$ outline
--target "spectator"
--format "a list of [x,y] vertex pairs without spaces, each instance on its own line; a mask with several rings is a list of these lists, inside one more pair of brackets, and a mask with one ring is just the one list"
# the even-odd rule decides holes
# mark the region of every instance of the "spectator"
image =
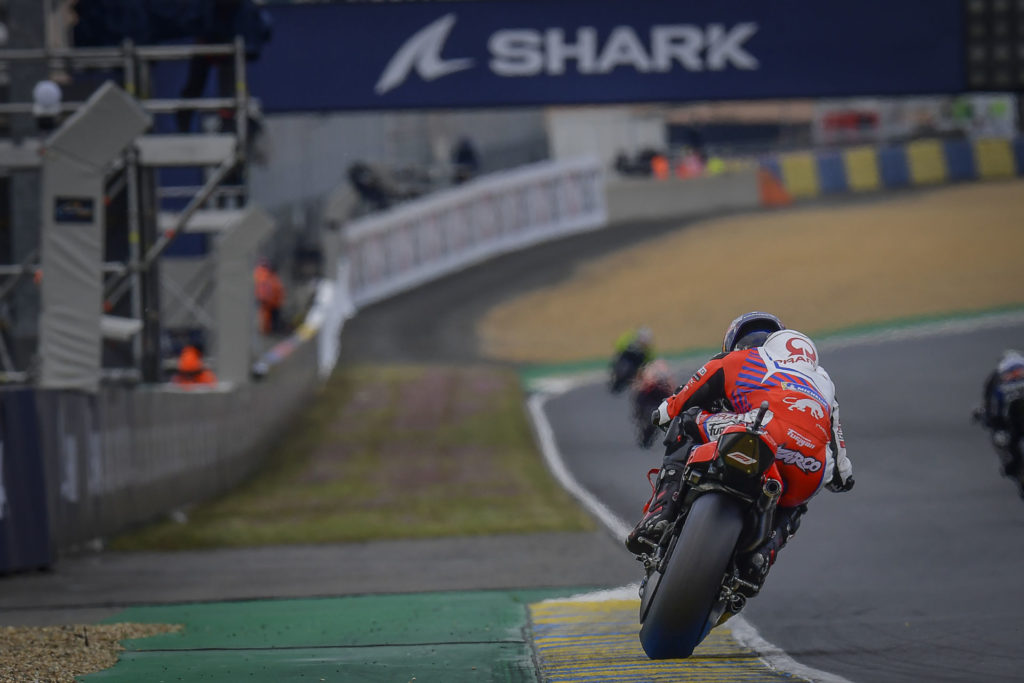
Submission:
[[668,158],[662,154],[657,154],[651,157],[650,162],[651,171],[655,178],[662,180],[669,178],[670,172],[670,164]]
[[217,383],[217,377],[211,370],[205,367],[199,347],[189,344],[184,347],[179,355],[177,371],[172,378],[172,382],[178,385],[188,386],[195,385],[208,385]]
[[[238,35],[245,40],[247,61],[254,61],[259,58],[262,45],[270,39],[271,32],[269,14],[254,5],[251,0],[211,0],[201,5],[203,11],[199,18],[200,28],[194,41],[198,45],[232,44]],[[211,68],[217,70],[217,93],[220,98],[235,97],[234,55],[194,55],[189,62],[187,79],[179,96],[184,99],[194,99],[203,95]],[[191,129],[193,109],[180,109],[176,115],[178,132],[186,132]],[[234,111],[229,108],[219,110],[221,132],[231,132],[235,130]]]
[[263,334],[268,335],[281,330],[280,312],[284,299],[284,290],[283,285],[272,264],[267,259],[261,259],[254,271],[254,282],[256,299],[259,306],[260,318],[260,329]]
[[350,182],[357,192],[362,202],[372,211],[385,209],[389,207],[395,199],[383,179],[380,173],[369,164],[361,161],[355,161],[348,169],[347,173]]
[[471,141],[464,137],[459,140],[452,152],[452,161],[454,169],[453,184],[460,184],[469,180],[479,172],[479,160],[477,152]]
[[684,179],[692,178],[700,176],[703,172],[703,163],[699,154],[692,149],[688,148],[685,151],[676,168],[676,174],[679,178]]

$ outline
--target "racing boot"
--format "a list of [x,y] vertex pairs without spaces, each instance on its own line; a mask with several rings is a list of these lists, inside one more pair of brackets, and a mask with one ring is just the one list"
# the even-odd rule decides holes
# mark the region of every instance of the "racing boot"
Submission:
[[645,515],[625,539],[625,546],[629,551],[637,555],[650,553],[657,545],[663,532],[675,519],[678,513],[682,474],[682,467],[675,465],[667,465],[660,470],[657,484],[650,499],[644,509]]
[[792,508],[777,508],[774,528],[768,540],[747,556],[746,563],[746,578],[759,587],[763,584],[769,570],[776,560],[779,552],[799,528],[802,515],[807,511],[806,503]]

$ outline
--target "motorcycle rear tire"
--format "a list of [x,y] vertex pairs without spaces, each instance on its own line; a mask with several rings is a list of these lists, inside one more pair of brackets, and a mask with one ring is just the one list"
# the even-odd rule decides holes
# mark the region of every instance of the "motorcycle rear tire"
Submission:
[[739,502],[724,494],[713,492],[702,496],[694,502],[662,576],[648,588],[656,592],[649,599],[649,607],[642,621],[640,640],[646,654],[652,659],[688,658],[713,625],[709,623],[709,616],[717,598],[722,580],[743,528],[743,513]]

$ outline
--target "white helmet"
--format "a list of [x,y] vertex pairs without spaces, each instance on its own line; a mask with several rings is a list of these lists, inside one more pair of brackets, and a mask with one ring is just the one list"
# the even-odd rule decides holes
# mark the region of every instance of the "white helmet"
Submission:
[[781,330],[770,335],[765,341],[763,345],[764,352],[774,363],[777,369],[784,369],[789,368],[809,374],[813,374],[818,369],[818,352],[812,340],[805,335],[794,330]]
[[998,372],[1004,372],[1014,367],[1024,366],[1024,356],[1022,356],[1020,352],[1014,349],[1006,349],[1003,353],[998,364],[997,369]]

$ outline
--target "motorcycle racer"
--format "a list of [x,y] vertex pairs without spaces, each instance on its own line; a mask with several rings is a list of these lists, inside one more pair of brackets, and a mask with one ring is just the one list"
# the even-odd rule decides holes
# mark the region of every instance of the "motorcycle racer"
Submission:
[[656,356],[653,345],[653,334],[650,328],[646,326],[642,326],[634,330],[628,331],[620,336],[615,342],[615,351],[610,363],[610,375],[609,387],[612,393],[619,393],[632,382],[641,368],[652,361]]
[[991,431],[992,442],[1001,458],[1003,474],[1017,482],[1020,495],[1024,497],[1024,425],[1024,355],[1015,350],[1007,350],[1002,355],[996,367],[987,377],[984,386],[981,408],[975,411],[974,418]]
[[632,414],[636,429],[638,445],[643,448],[649,448],[653,445],[658,426],[651,421],[651,412],[658,407],[662,401],[673,393],[674,384],[667,364],[662,359],[656,359],[641,367],[633,383],[632,394]]
[[724,336],[722,352],[705,363],[678,392],[664,401],[652,415],[652,422],[664,427],[680,416],[678,435],[669,430],[668,446],[655,490],[641,520],[626,539],[626,548],[640,555],[676,516],[682,473],[692,446],[717,439],[727,426],[752,422],[762,401],[768,401],[768,409],[761,427],[778,445],[775,464],[769,474],[784,484],[776,512],[774,533],[766,543],[751,554],[750,563],[762,581],[778,552],[796,531],[808,500],[824,487],[832,491],[848,491],[853,487],[852,464],[847,456],[834,386],[827,372],[818,363],[818,349],[806,335],[786,328],[776,316],[756,310],[735,319]]

